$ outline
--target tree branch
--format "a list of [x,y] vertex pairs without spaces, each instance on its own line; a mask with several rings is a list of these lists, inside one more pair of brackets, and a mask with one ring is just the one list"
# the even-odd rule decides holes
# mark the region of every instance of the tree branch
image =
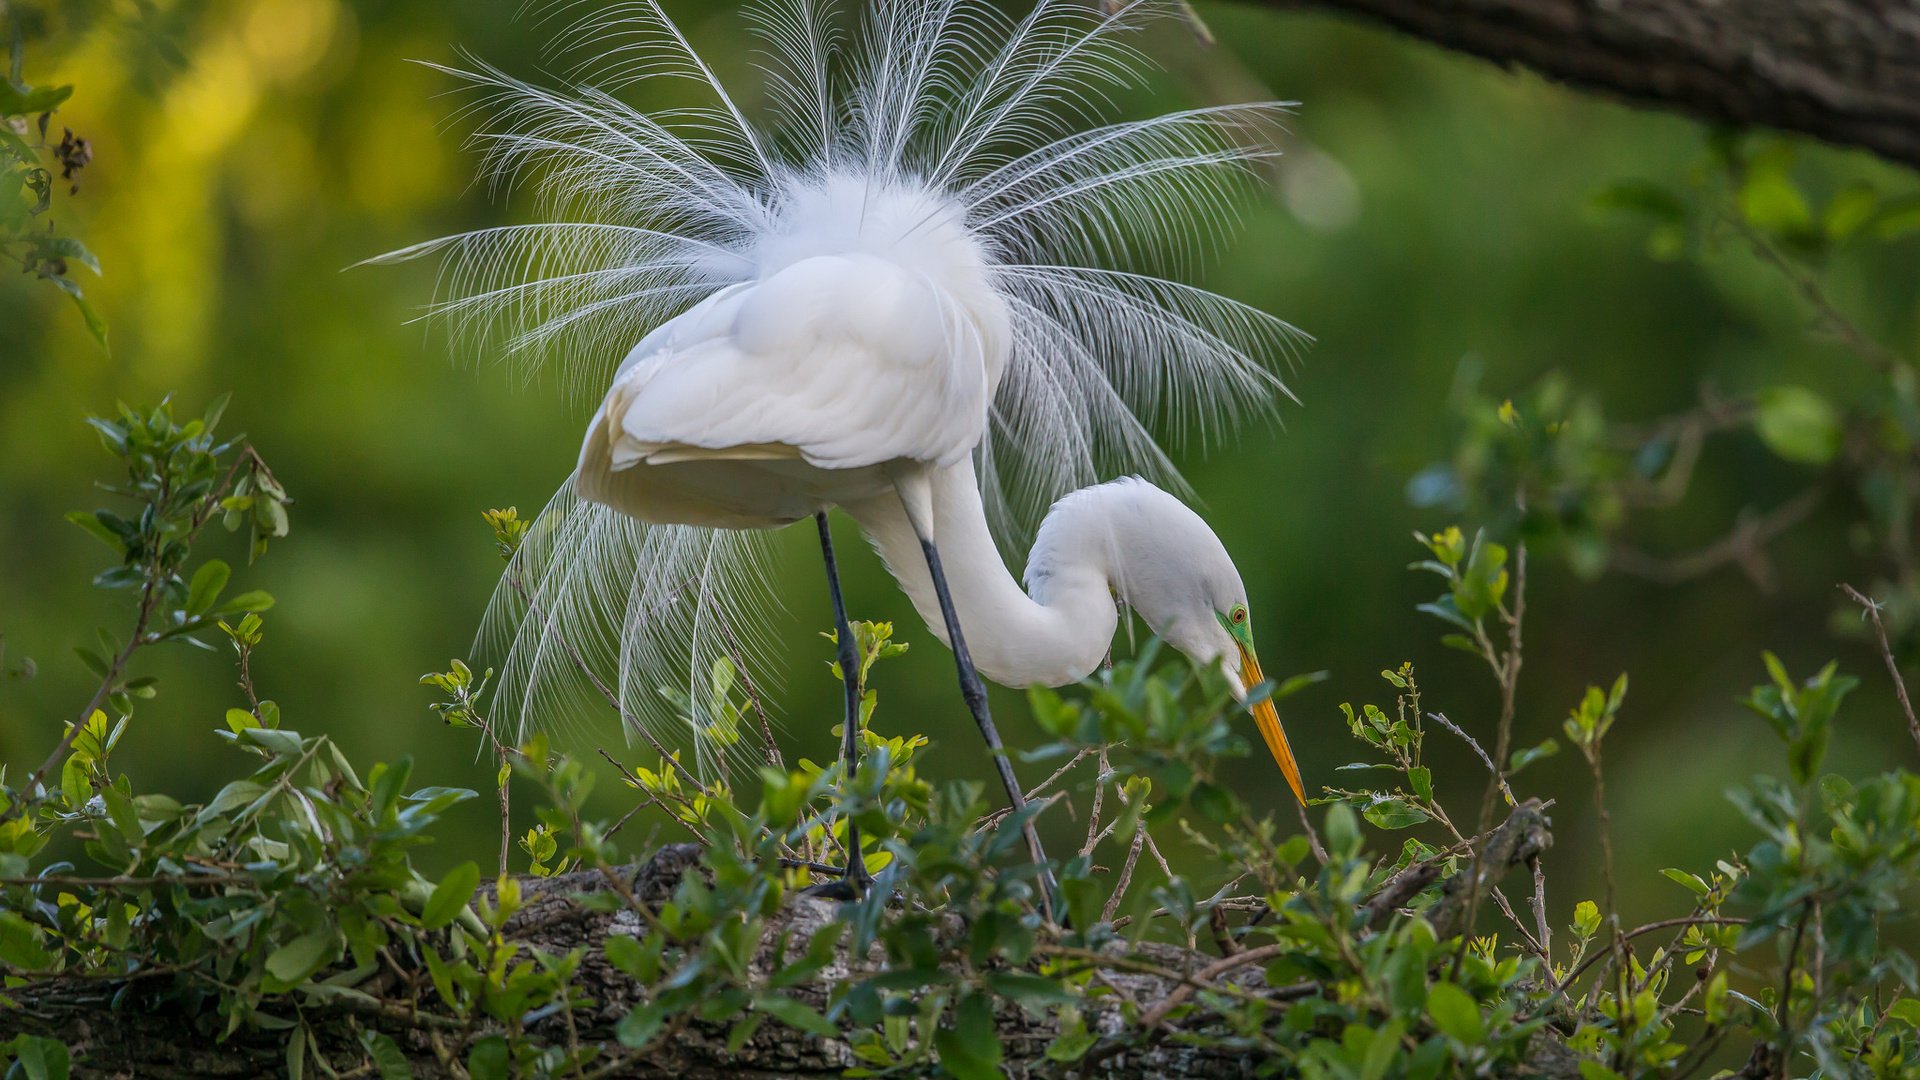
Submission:
[[1252,0],[1270,9],[1322,8],[1376,22],[1429,42],[1511,67],[1523,67],[1577,88],[1719,124],[1767,126],[1805,134],[1834,144],[1868,150],[1899,164],[1920,165],[1920,24],[1909,5],[1881,0],[1749,0],[1739,3],[1696,0]]

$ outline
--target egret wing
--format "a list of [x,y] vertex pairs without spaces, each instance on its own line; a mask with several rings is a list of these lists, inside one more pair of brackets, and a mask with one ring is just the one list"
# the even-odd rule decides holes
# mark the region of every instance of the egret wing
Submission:
[[823,469],[847,470],[904,458],[952,465],[979,443],[986,421],[990,387],[976,320],[962,319],[950,298],[920,275],[896,263],[863,254],[805,258],[752,284],[733,287],[663,327],[634,350],[612,384],[588,441],[603,440],[613,469],[699,458],[798,458]]

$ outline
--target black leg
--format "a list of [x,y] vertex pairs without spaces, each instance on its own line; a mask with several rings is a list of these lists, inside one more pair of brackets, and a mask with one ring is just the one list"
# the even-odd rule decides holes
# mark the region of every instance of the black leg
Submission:
[[[1011,807],[1016,813],[1026,808],[1027,802],[990,714],[984,686],[975,668],[964,640],[935,544],[922,536],[923,553],[932,578],[951,648],[954,655],[963,697],[992,755]],[[1025,823],[1024,834],[1032,858],[1043,870],[1042,904],[1050,919],[1052,915],[1052,895],[1058,888],[1036,830],[1030,820]]]
[[[855,638],[847,617],[837,571],[837,565],[827,514],[822,510],[816,516],[825,567],[832,599],[839,663],[842,669],[845,697],[842,754],[847,781],[851,784],[858,762],[860,695],[858,656]],[[855,891],[862,890],[871,879],[864,868],[858,825],[850,817],[847,822],[847,871],[843,880]]]

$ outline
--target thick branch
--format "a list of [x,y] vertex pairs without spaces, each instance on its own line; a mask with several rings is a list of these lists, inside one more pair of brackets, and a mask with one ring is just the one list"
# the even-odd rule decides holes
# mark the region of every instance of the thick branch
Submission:
[[1920,165],[1920,16],[1907,0],[1466,0],[1252,0],[1270,8],[1320,7],[1376,21],[1427,41],[1510,66],[1522,66],[1569,85],[1715,122],[1778,128],[1869,151],[1907,165]]
[[[768,1023],[734,1054],[726,1049],[730,1023],[689,1022],[626,1061],[613,1030],[635,1001],[639,988],[608,963],[603,944],[612,935],[643,935],[647,925],[634,911],[594,912],[574,898],[615,886],[649,910],[669,899],[681,876],[698,866],[699,848],[681,843],[663,848],[625,879],[590,871],[549,878],[521,878],[525,905],[506,928],[508,938],[551,953],[584,952],[575,985],[586,1004],[573,1016],[581,1042],[607,1046],[612,1075],[683,1080],[743,1076],[835,1076],[856,1063],[845,1043]],[[1205,1008],[1187,1017],[1173,1015],[1203,987],[1234,1000],[1269,999],[1277,1006],[1321,992],[1314,982],[1268,986],[1261,963],[1287,946],[1264,946],[1224,957],[1168,945],[1145,943],[1098,952],[1042,944],[1041,952],[1054,962],[1093,968],[1112,993],[1087,999],[1082,1009],[1088,1026],[1114,1045],[1083,1062],[1087,1075],[1226,1078],[1258,1075],[1263,1061]],[[25,1004],[7,1023],[65,1040],[76,1053],[78,1076],[254,1077],[283,1069],[284,1032],[241,1032],[223,1042],[216,1039],[225,1022],[210,1009],[193,1016],[180,1010],[180,996],[156,976],[132,990],[98,980],[56,984],[15,996]],[[373,997],[302,1004],[317,1046],[343,1076],[366,1062],[355,1032],[367,1028],[385,1031],[408,1054],[416,1077],[455,1077],[447,1063],[465,1060],[465,1042],[482,1031],[438,1010],[425,971],[409,976],[382,975],[361,987]],[[1473,889],[1487,890],[1550,843],[1540,805],[1530,800],[1487,837],[1479,882],[1466,871],[1447,881],[1428,915],[1443,935],[1453,933]],[[770,921],[752,971],[760,983],[783,964],[778,949],[798,947],[839,914],[829,901],[796,897]],[[1051,1018],[1001,1001],[995,1018],[1012,1076],[1036,1075],[1046,1070],[1045,1050],[1059,1036]],[[861,959],[844,953],[795,995],[824,1008],[829,988],[853,976],[882,969],[884,955]],[[1405,873],[1388,886],[1377,906],[1382,917],[1439,878],[1441,863],[1419,864],[1417,887]],[[564,1040],[563,1018],[553,1017],[532,1033],[550,1040]],[[1125,1002],[1153,1005],[1150,1023],[1127,1018]],[[1200,1040],[1166,1037],[1168,1028],[1220,1037]],[[262,1012],[291,1016],[291,1007],[268,1001]]]

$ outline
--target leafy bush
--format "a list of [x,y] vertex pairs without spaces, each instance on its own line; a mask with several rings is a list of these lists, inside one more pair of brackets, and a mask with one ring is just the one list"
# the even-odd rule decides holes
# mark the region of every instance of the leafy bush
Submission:
[[[1746,853],[1708,867],[1666,869],[1677,903],[1638,926],[1611,901],[1615,853],[1606,844],[1608,895],[1575,904],[1570,925],[1555,926],[1537,856],[1550,841],[1549,801],[1523,790],[1523,769],[1557,747],[1508,748],[1522,654],[1527,552],[1451,528],[1420,538],[1443,593],[1427,606],[1453,644],[1484,658],[1504,706],[1488,723],[1456,723],[1424,696],[1411,665],[1381,672],[1389,703],[1341,707],[1361,757],[1295,826],[1256,811],[1218,777],[1220,760],[1248,752],[1231,695],[1218,673],[1161,664],[1154,644],[1068,693],[1033,690],[1030,703],[1051,740],[1025,756],[1052,771],[1027,812],[1064,829],[1068,809],[1085,829],[1050,898],[1023,857],[1019,819],[989,811],[978,783],[932,786],[916,771],[925,738],[887,735],[871,688],[864,691],[862,767],[781,766],[774,746],[749,792],[701,784],[669,754],[619,769],[653,822],[698,846],[631,845],[620,821],[585,816],[595,773],[537,739],[511,746],[486,718],[486,676],[461,663],[427,677],[448,725],[479,732],[497,758],[503,844],[516,831],[505,782],[516,771],[542,793],[521,843],[532,873],[484,875],[472,862],[430,879],[412,861],[467,789],[410,789],[408,759],[358,766],[325,735],[302,735],[254,683],[248,663],[270,640],[267,595],[233,591],[225,562],[194,559],[193,540],[217,517],[250,535],[255,553],[286,532],[288,497],[246,441],[217,437],[218,410],[182,423],[166,405],[93,422],[125,474],[111,489],[135,507],[73,515],[116,556],[95,583],[133,596],[132,631],[81,655],[101,681],[44,766],[5,787],[0,819],[0,1005],[13,1067],[31,1077],[116,1068],[112,1043],[72,1035],[74,1019],[138,1010],[178,1038],[275,1049],[288,1072],[550,1076],[621,1073],[681,1052],[691,1032],[743,1059],[798,1045],[851,1075],[1119,1069],[1124,1061],[1233,1061],[1238,1069],[1333,1077],[1498,1074],[1522,1069],[1583,1077],[1678,1076],[1747,1058],[1749,1074],[1920,1075],[1920,1018],[1913,962],[1885,932],[1913,896],[1920,850],[1920,778],[1903,770],[1853,779],[1822,773],[1825,749],[1853,680],[1828,668],[1797,681],[1772,657],[1747,703],[1784,744],[1786,779],[1761,778],[1730,797],[1756,832]],[[232,779],[204,805],[142,790],[111,759],[160,688],[132,671],[142,649],[219,641],[236,664],[238,697],[214,731],[236,756]],[[1571,704],[1563,735],[1588,764],[1603,822],[1606,736],[1632,715],[1625,676]],[[858,821],[876,888],[846,904],[805,896],[843,861],[847,821]],[[1436,776],[1424,762],[1429,737],[1464,738],[1488,766],[1486,781]],[[737,738],[756,738],[753,694],[723,663],[710,681]],[[859,624],[861,675],[902,649],[886,624]],[[1204,870],[1179,876],[1160,854],[1168,843],[1205,854]],[[509,511],[488,517],[504,553],[524,534]],[[558,911],[587,930],[542,937]],[[1284,696],[1313,677],[1260,691]],[[1492,752],[1468,731],[1492,729]]]

